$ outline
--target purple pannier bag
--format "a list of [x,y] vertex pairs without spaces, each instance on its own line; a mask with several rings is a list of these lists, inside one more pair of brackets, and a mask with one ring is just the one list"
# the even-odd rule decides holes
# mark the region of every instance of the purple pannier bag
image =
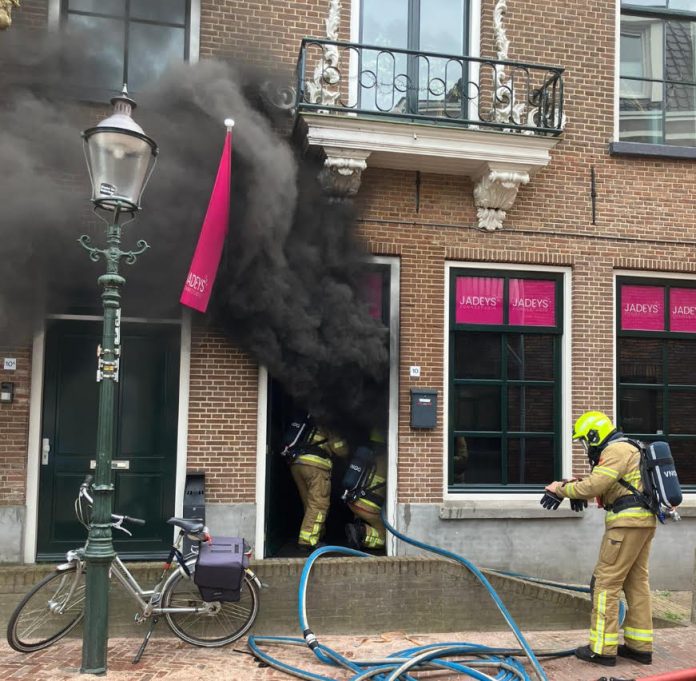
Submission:
[[204,601],[239,601],[244,570],[248,565],[248,559],[245,553],[246,545],[243,538],[233,537],[213,537],[210,542],[201,542],[194,573],[194,582],[198,587]]

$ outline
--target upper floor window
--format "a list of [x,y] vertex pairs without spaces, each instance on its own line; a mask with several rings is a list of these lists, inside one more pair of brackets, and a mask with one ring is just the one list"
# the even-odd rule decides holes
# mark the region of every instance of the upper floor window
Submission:
[[192,49],[192,4],[199,12],[199,0],[61,0],[61,22],[64,27],[89,33],[101,48],[101,57],[90,71],[90,82],[82,85],[117,91],[127,82],[130,91],[137,91],[150,81],[155,80],[170,64],[189,60]]
[[537,272],[499,272],[457,269],[451,272],[450,287],[449,433],[449,488],[451,492],[476,490],[515,491],[532,490],[561,475],[561,433],[562,275]]
[[621,141],[654,144],[696,146],[696,0],[630,0],[621,3],[620,58],[620,88],[619,137]]
[[[362,0],[359,42],[363,45],[378,46],[384,50],[361,50],[361,108],[426,114],[441,107],[447,96],[460,98],[456,87],[466,81],[466,65],[462,62],[419,53],[437,53],[457,57],[466,56],[469,46],[469,0]],[[390,48],[414,52],[391,52]]]

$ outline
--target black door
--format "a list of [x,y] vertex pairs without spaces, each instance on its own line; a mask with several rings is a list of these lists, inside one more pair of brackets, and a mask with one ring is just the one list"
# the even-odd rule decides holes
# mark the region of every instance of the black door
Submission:
[[[122,354],[117,394],[117,422],[113,472],[115,486],[114,511],[146,519],[146,526],[134,528],[132,538],[114,531],[115,548],[123,558],[163,557],[172,541],[172,530],[165,522],[174,512],[178,403],[180,326],[171,324],[122,323],[121,327]],[[86,531],[76,520],[73,505],[80,483],[91,470],[95,459],[99,386],[96,380],[96,349],[101,340],[101,321],[52,321],[47,328],[43,412],[40,479],[37,559],[52,560],[84,542]]]

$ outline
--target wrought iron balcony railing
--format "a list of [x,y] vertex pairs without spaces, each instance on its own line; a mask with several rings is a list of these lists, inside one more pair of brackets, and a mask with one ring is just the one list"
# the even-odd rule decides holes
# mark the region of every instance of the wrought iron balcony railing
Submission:
[[297,112],[320,111],[360,114],[461,125],[470,129],[494,129],[530,135],[560,135],[564,126],[562,67],[556,67],[356,44],[345,42],[305,38],[302,42],[297,69],[297,93],[296,108]]

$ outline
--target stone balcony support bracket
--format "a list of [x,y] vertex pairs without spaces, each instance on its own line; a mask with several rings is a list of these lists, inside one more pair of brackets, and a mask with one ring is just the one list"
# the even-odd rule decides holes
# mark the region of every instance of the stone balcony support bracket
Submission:
[[473,202],[477,212],[479,228],[486,231],[500,230],[507,213],[513,206],[520,187],[530,182],[536,172],[551,163],[551,151],[561,138],[557,136],[519,134],[515,132],[483,130],[455,126],[435,125],[356,116],[302,112],[298,116],[296,131],[306,151],[321,152],[325,159],[320,178],[324,190],[333,197],[353,197],[359,189],[362,173],[369,163],[370,167],[469,177],[474,184]]
[[367,160],[371,151],[324,146],[325,159],[319,178],[323,191],[330,196],[340,198],[349,198],[357,194],[360,185],[362,173],[367,166]]
[[474,185],[474,203],[477,209],[478,225],[481,230],[492,231],[501,229],[508,210],[512,208],[518,192],[520,185],[527,184],[530,180],[530,174],[523,170],[503,170],[489,169]]

